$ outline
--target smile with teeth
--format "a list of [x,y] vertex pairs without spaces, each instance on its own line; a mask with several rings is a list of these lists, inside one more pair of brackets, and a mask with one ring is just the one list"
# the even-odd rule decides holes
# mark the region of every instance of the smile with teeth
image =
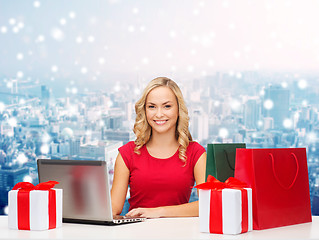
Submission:
[[166,120],[154,120],[154,122],[158,125],[162,125],[166,123],[168,121]]

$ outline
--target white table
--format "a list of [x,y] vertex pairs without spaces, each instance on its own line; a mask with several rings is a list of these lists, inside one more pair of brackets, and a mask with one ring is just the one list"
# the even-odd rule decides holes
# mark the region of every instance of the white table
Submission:
[[173,218],[147,219],[145,222],[128,224],[116,226],[85,225],[83,224],[71,224],[63,223],[62,228],[54,229],[46,231],[36,231],[14,230],[8,229],[8,220],[7,216],[0,216],[0,239],[319,239],[319,217],[313,217],[313,222],[278,228],[263,230],[256,230],[247,233],[236,235],[226,235],[203,233],[199,232],[199,218]]

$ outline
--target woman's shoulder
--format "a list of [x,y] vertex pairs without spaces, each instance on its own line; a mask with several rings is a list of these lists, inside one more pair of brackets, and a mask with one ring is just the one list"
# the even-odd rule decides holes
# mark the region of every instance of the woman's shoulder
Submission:
[[136,146],[134,141],[129,141],[129,142],[120,147],[119,150],[122,151],[128,152],[129,151],[134,151],[135,146]]
[[202,155],[205,151],[206,152],[205,148],[198,143],[194,141],[191,142],[190,141],[187,150],[187,155],[190,160],[191,166],[194,167],[198,160]]
[[205,152],[205,148],[197,142],[195,141],[191,141],[191,143],[190,141],[187,149],[190,150],[196,151],[197,150],[204,150]]

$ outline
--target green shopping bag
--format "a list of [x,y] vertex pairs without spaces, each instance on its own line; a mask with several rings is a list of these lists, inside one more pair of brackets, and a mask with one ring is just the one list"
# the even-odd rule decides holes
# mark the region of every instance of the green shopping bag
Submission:
[[207,147],[206,173],[206,180],[209,174],[213,176],[220,181],[224,182],[226,180],[230,177],[234,177],[236,148],[246,148],[246,143],[224,143],[222,144],[208,144]]

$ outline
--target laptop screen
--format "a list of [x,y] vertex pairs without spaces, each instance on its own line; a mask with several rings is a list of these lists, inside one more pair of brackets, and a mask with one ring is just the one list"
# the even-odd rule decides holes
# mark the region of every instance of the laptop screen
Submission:
[[107,166],[105,161],[66,160],[38,159],[38,166],[39,182],[45,182],[50,180],[60,182],[54,187],[57,188],[63,189],[63,218],[65,219],[103,221],[113,221],[111,204],[110,189],[108,175]]

